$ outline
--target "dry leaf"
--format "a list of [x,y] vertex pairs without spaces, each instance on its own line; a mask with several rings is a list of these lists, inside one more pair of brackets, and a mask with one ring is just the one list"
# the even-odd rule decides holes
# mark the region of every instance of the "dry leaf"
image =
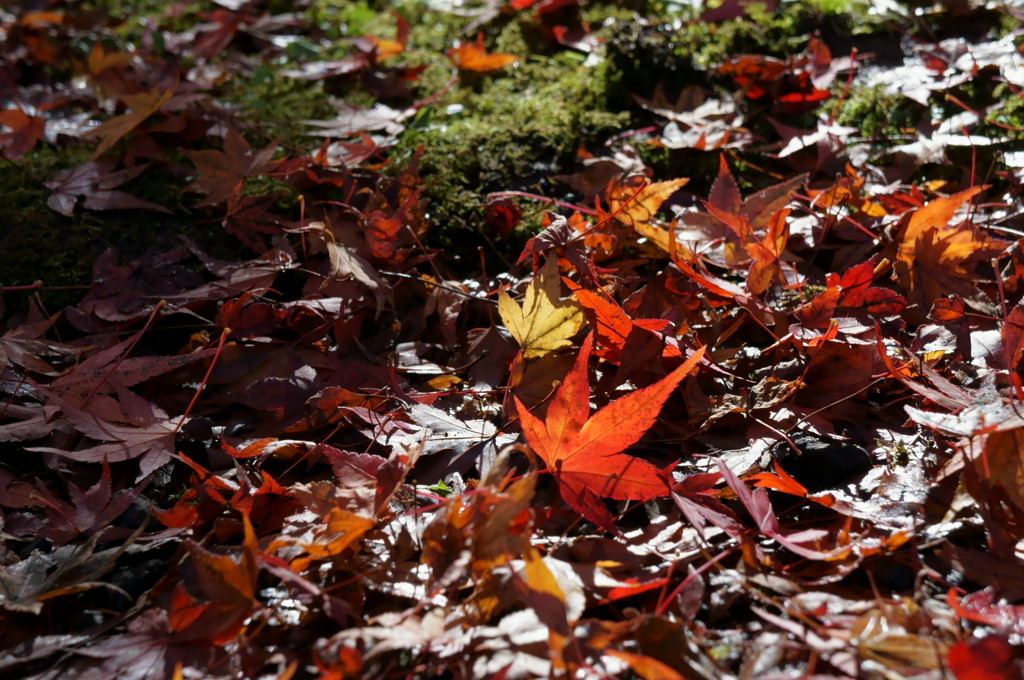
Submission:
[[521,346],[524,358],[536,358],[570,346],[572,337],[578,332],[584,321],[582,310],[574,301],[560,299],[560,278],[558,272],[557,258],[549,257],[528,287],[521,307],[504,291],[499,292],[499,313],[505,326]]

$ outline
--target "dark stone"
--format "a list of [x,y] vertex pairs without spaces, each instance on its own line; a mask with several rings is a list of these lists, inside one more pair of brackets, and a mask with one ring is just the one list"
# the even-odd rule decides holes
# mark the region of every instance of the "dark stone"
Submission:
[[816,492],[840,486],[868,472],[872,467],[872,461],[865,449],[851,442],[799,430],[788,435],[796,450],[785,440],[775,443],[771,449],[771,455],[789,475],[811,492]]

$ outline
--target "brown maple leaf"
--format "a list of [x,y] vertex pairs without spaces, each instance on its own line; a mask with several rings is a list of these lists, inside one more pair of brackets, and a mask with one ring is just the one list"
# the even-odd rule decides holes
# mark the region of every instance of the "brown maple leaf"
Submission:
[[45,118],[29,115],[18,109],[0,110],[0,128],[9,128],[9,132],[0,133],[0,148],[10,158],[20,158],[30,151],[45,133],[46,123]]
[[72,216],[76,205],[80,198],[84,198],[83,207],[90,210],[144,209],[166,212],[171,212],[162,206],[138,198],[116,188],[141,174],[149,165],[141,165],[114,171],[114,162],[108,159],[88,161],[73,169],[61,171],[44,185],[53,191],[47,200],[47,205],[52,209],[66,216]]
[[10,612],[24,612],[38,614],[42,611],[44,601],[57,597],[104,586],[99,580],[115,567],[117,557],[124,551],[118,547],[95,552],[98,536],[82,545],[62,546],[46,553],[35,550],[27,557],[13,564],[0,567],[0,607]]
[[61,343],[45,340],[44,336],[57,319],[56,315],[46,319],[35,319],[13,327],[0,336],[0,368],[11,364],[39,374],[54,375],[61,372],[51,364],[63,363],[80,353],[80,349]]
[[160,408],[126,389],[118,389],[119,401],[95,399],[84,408],[76,407],[55,394],[45,392],[52,402],[59,405],[62,413],[75,429],[98,443],[81,449],[71,450],[49,446],[32,447],[26,450],[53,453],[72,460],[99,463],[139,459],[139,480],[170,461],[175,449],[175,439],[182,418],[170,417]]
[[128,109],[127,113],[120,115],[81,135],[83,137],[102,137],[103,139],[89,160],[95,160],[118,141],[125,136],[158,111],[169,101],[173,93],[169,90],[161,93],[157,88],[146,92],[119,95],[120,99]]
[[273,143],[253,154],[250,146],[236,129],[230,128],[224,136],[223,150],[211,149],[185,152],[202,176],[187,186],[185,190],[209,194],[199,205],[206,206],[219,204],[231,197],[240,195],[244,180],[249,177],[266,174],[277,165],[271,161],[277,147]]

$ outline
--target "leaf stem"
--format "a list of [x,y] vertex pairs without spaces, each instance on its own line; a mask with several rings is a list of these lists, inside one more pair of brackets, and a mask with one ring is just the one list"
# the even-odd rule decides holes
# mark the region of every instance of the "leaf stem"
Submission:
[[222,331],[216,351],[211,361],[208,369],[185,411],[181,416],[173,432],[174,435],[179,431],[193,408],[206,385],[218,360],[221,353],[227,337],[231,332],[230,328],[225,327]]

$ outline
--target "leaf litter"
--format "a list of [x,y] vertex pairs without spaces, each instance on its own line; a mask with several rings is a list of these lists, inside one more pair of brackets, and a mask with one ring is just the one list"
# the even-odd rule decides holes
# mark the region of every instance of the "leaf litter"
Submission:
[[[605,141],[603,156],[579,148],[577,172],[551,173],[543,196],[512,187],[489,196],[479,233],[508,252],[468,265],[427,194],[430,147],[408,151],[455,91],[513,78],[554,52],[586,73],[622,47],[609,22],[589,23],[581,2],[488,0],[473,18],[437,2],[427,12],[466,24],[457,42],[425,51],[412,20],[397,11],[387,31],[349,7],[346,20],[372,31],[344,37],[333,49],[305,7],[275,16],[270,3],[218,2],[213,10],[169,9],[147,18],[139,41],[128,45],[102,15],[60,1],[0,12],[6,96],[0,99],[0,149],[14,169],[43,151],[76,151],[40,184],[47,208],[72,218],[98,211],[181,214],[235,239],[237,256],[221,260],[192,241],[125,259],[112,248],[96,260],[89,290],[58,314],[44,310],[45,282],[2,289],[19,307],[0,307],[0,523],[0,670],[24,678],[346,677],[940,678],[1006,680],[1023,675],[1024,556],[1022,317],[1020,124],[1006,123],[1022,93],[1019,8],[945,3],[923,14],[899,3],[878,11],[918,27],[893,63],[812,38],[786,54],[736,53],[696,68],[701,83],[625,83],[635,128]],[[276,70],[281,78],[325,89],[333,118],[296,120],[300,140],[273,138],[253,111],[227,105],[222,88],[234,76],[258,85]],[[864,91],[920,105],[918,124],[893,136],[861,134],[842,109]],[[777,18],[792,7],[727,2],[691,17],[693,27],[737,26],[758,11]],[[938,38],[926,25],[963,14],[993,24],[983,37]],[[532,239],[518,234],[538,199],[549,209]],[[153,202],[145,180],[174,185],[174,200]],[[501,39],[512,20],[528,28],[536,43]],[[662,29],[636,14],[630,21],[652,41]]]

